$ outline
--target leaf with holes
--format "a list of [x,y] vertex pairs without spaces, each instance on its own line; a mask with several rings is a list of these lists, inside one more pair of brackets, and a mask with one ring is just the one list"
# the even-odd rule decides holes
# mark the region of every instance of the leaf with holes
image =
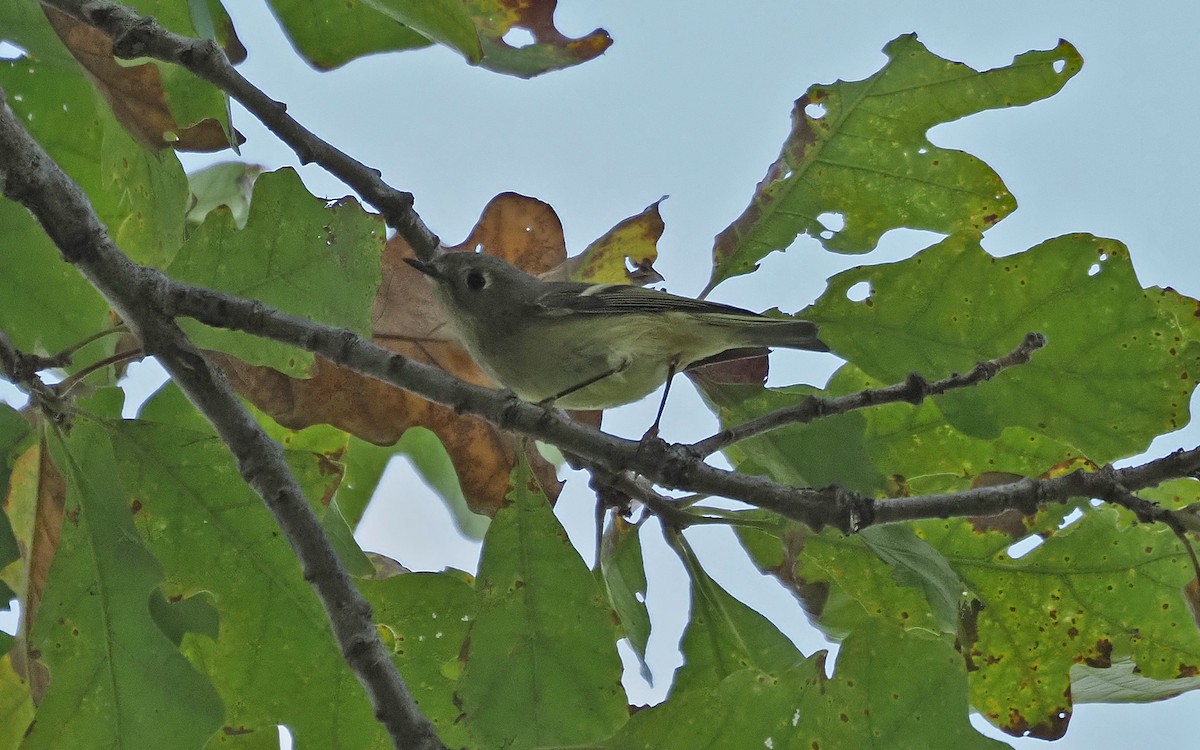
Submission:
[[[744,213],[716,237],[709,290],[728,277],[751,272],[766,254],[787,248],[799,233],[817,237],[829,251],[867,253],[889,228],[908,227],[950,233],[967,229],[984,230],[1011,212],[1017,205],[998,175],[975,156],[933,145],[925,135],[931,127],[989,109],[1024,105],[1055,94],[1081,68],[1082,58],[1065,40],[1054,49],[1020,54],[1010,66],[982,72],[932,55],[912,34],[897,38],[884,48],[890,60],[882,70],[866,80],[813,86],[795,104],[792,130],[777,161],[768,170]],[[835,231],[826,226],[828,214],[837,214],[841,227]]]
[[[1066,729],[1071,713],[1070,669],[1077,664],[1103,668],[1123,660],[1135,661],[1140,676],[1156,680],[1191,678],[1200,671],[1200,639],[1183,589],[1195,576],[1188,555],[1172,532],[1162,526],[1137,524],[1125,510],[1082,504],[1082,517],[1063,529],[1045,533],[1045,541],[1023,557],[1013,560],[1008,553],[1014,537],[1000,531],[980,528],[965,520],[929,521],[917,525],[918,534],[946,556],[981,604],[963,616],[964,654],[971,671],[971,704],[1008,733],[1056,740]],[[1049,506],[1039,515],[1062,519],[1064,506]]]
[[[1098,465],[1144,451],[1154,437],[1179,428],[1189,420],[1189,400],[1200,376],[1200,322],[1195,313],[1198,303],[1170,290],[1141,288],[1125,247],[1117,241],[1076,234],[1049,240],[1027,251],[998,258],[985,253],[975,236],[954,236],[902,262],[851,269],[832,278],[825,294],[803,314],[821,326],[822,336],[833,349],[877,381],[894,384],[914,371],[932,379],[968,370],[977,362],[1005,354],[1031,330],[1046,334],[1049,343],[1027,364],[1005,370],[992,380],[938,397],[937,404],[949,424],[974,438],[995,439],[1006,427],[1021,427],[1071,447]],[[849,298],[850,289],[864,283],[870,285],[870,297],[857,301]]]
[[[612,39],[604,29],[597,29],[581,38],[569,38],[555,27],[554,16],[557,0],[463,0],[478,27],[484,55],[480,65],[493,71],[529,78],[546,72],[579,64],[600,56],[612,43]],[[509,37],[513,28],[526,32],[532,38],[528,44],[522,44]]]

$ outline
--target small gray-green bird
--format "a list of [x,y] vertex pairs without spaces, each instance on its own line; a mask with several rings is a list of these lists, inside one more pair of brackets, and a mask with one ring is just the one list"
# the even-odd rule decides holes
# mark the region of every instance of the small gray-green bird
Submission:
[[470,354],[488,375],[524,400],[572,409],[604,409],[640,400],[679,372],[701,364],[740,358],[774,347],[821,351],[830,351],[818,337],[818,327],[810,321],[771,318],[738,308],[629,285],[545,282],[492,255],[468,252],[444,253],[429,261],[406,260],[433,281],[434,293]]

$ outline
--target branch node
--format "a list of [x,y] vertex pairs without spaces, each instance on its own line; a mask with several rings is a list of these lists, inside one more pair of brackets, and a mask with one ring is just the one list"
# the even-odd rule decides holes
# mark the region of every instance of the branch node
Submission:
[[918,405],[923,402],[929,390],[929,381],[924,377],[918,373],[912,372],[906,378],[904,387],[907,391],[907,396],[904,400],[914,405]]
[[144,56],[149,48],[151,39],[158,33],[156,20],[152,17],[143,16],[136,19],[113,38],[112,52],[116,57],[127,60]]

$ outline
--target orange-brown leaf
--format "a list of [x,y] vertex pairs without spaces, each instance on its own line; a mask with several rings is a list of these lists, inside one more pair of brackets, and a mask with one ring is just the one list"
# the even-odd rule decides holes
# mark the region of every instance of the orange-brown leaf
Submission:
[[66,47],[89,74],[110,105],[115,116],[130,134],[146,147],[155,150],[171,147],[180,150],[203,152],[220,151],[231,145],[221,123],[211,118],[184,127],[179,124],[168,106],[159,68],[154,62],[131,66],[120,65],[112,54],[112,38],[100,30],[51,7],[43,6],[51,25]]
[[566,259],[565,241],[561,222],[550,205],[536,199],[507,191],[494,197],[484,209],[478,222],[466,239],[458,245],[447,249],[451,251],[481,251],[500,258],[535,275],[541,274],[556,267]]

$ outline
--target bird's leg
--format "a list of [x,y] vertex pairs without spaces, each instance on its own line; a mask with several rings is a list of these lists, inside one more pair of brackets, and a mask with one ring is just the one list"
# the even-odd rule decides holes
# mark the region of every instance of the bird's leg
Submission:
[[676,356],[669,361],[668,368],[668,372],[664,387],[664,392],[657,411],[656,417],[652,425],[643,436],[641,440],[643,442],[657,437],[661,418],[664,412],[667,399],[673,378],[677,372],[678,364],[678,357]]
[[596,383],[606,378],[620,373],[627,369],[632,363],[630,360],[626,359],[616,366],[599,374],[570,387],[550,397],[539,402],[539,405],[546,406],[552,405],[557,401],[571,394],[575,393]]

